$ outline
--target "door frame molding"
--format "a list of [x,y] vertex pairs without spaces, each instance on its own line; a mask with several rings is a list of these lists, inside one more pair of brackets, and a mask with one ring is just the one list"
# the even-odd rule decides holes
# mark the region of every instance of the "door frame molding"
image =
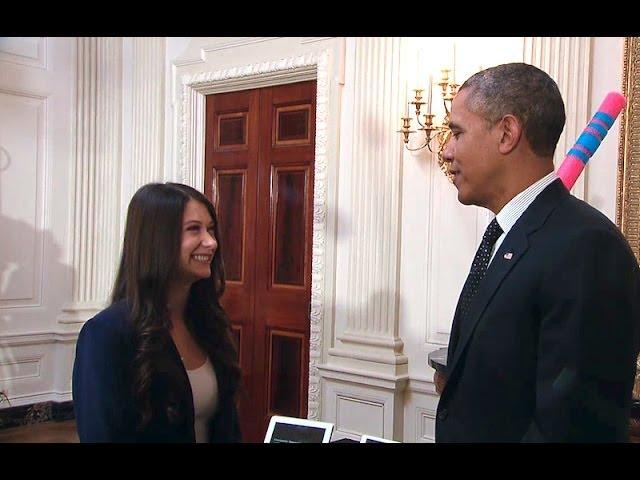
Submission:
[[[327,153],[329,122],[329,70],[331,59],[331,48],[322,51],[271,61],[181,76],[181,97],[177,103],[179,108],[178,116],[180,123],[178,130],[178,181],[204,192],[205,136],[206,95],[279,85],[311,80],[317,80],[316,107],[312,249],[312,276],[311,283],[308,405],[308,418],[318,420],[320,413],[320,376],[317,366],[322,358],[322,346],[325,305],[325,269],[327,209]],[[328,238],[333,243],[336,238]]]

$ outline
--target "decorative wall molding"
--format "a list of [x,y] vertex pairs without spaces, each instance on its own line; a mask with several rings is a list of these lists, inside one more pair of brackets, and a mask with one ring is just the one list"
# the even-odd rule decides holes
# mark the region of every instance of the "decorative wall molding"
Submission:
[[435,385],[432,378],[422,376],[412,375],[409,379],[407,389],[413,392],[423,393],[436,396],[438,395],[435,388]]
[[197,59],[185,59],[177,61],[174,61],[173,64],[176,67],[184,67],[198,64],[202,64],[205,62],[201,59],[199,58]]
[[356,344],[369,345],[388,347],[397,352],[402,352],[404,345],[404,343],[400,337],[378,337],[362,335],[353,335],[347,333],[336,336],[343,341]]
[[120,177],[121,143],[122,38],[92,38],[82,37],[77,39],[77,104],[75,128],[75,157],[72,176],[75,180],[73,195],[71,228],[72,262],[74,273],[72,295],[72,303],[66,306],[58,319],[60,323],[74,323],[83,322],[103,308],[111,289],[117,263],[119,208],[119,186],[112,181]]
[[15,394],[10,395],[10,399],[11,405],[0,409],[1,412],[5,408],[18,407],[26,405],[38,404],[45,402],[53,402],[58,403],[72,401],[72,391],[57,391],[53,390],[51,391],[46,391],[33,393],[19,394],[15,395]]
[[300,44],[304,44],[302,45],[308,44],[315,43],[336,38],[337,37],[304,37],[300,40]]
[[134,37],[133,42],[133,75],[132,98],[132,121],[131,190],[131,195],[141,186],[147,183],[162,180],[163,170],[164,144],[164,117],[165,41],[164,37]]
[[425,203],[426,231],[424,235],[425,261],[424,279],[425,289],[424,344],[421,348],[425,364],[427,352],[423,348],[430,350],[448,345],[452,319],[455,311],[458,296],[468,272],[474,254],[487,222],[487,212],[475,207],[464,206],[458,202],[456,188],[444,179],[435,162],[429,157],[430,164],[426,170],[426,194]]
[[[63,402],[71,400],[71,376],[74,351],[78,336],[80,324],[75,324],[67,331],[39,331],[17,334],[0,335],[0,387],[6,390],[10,401],[8,405],[2,404],[3,409],[50,401],[55,402]],[[61,358],[66,361],[60,363]]]
[[[416,437],[415,442],[422,443],[435,443],[435,430],[436,412],[432,410],[419,407],[415,409],[416,431]],[[433,427],[434,431],[430,432]]]
[[47,37],[0,37],[0,61],[8,62],[31,67],[35,67],[47,69]]
[[366,38],[347,39],[347,61],[351,67],[345,76],[344,109],[351,124],[340,125],[346,142],[340,153],[348,169],[344,173],[346,196],[342,222],[348,224],[344,242],[346,252],[343,273],[345,285],[340,308],[343,313],[341,329],[337,332],[335,346],[329,349],[327,362],[319,367],[323,384],[323,420],[336,424],[335,438],[342,437],[357,439],[364,433],[401,440],[404,428],[403,413],[408,375],[408,358],[403,353],[404,343],[399,334],[399,308],[402,177],[402,141],[393,134],[404,103],[404,85],[401,81],[401,38]]
[[46,331],[40,331],[42,332],[37,332],[9,335],[0,335],[0,348],[19,347],[43,344],[64,343],[76,343],[79,331],[66,331],[62,332]]
[[403,415],[404,403],[404,396],[403,392],[407,381],[407,376],[400,376],[379,374],[340,367],[322,365],[323,396],[323,420],[328,421],[335,424],[334,438],[351,438],[359,441],[359,436],[365,433],[397,440],[402,440],[404,427]]
[[[8,382],[30,378],[36,378],[40,377],[42,354],[38,355],[21,356],[16,358],[10,358],[4,359],[0,356],[0,382]],[[14,376],[5,376],[5,371],[13,369],[17,369],[19,365],[32,365],[33,373],[28,373],[18,374]]]
[[322,371],[322,377],[326,379],[331,379],[356,385],[365,385],[392,390],[403,390],[409,379],[409,375],[392,375],[351,367],[331,365],[322,365],[317,368]]
[[[338,348],[333,348],[328,351],[333,357],[343,357],[347,359],[361,360],[378,364],[383,364],[397,366],[407,364],[408,360],[407,356],[400,354],[391,355],[375,351],[371,352],[367,351],[357,351]],[[344,341],[344,337],[339,337],[340,339]],[[364,344],[361,340],[358,343]]]
[[[616,222],[628,241],[636,257],[640,262],[640,113],[640,37],[625,37],[624,54],[623,79],[622,91],[627,99],[627,105],[622,114],[620,136],[617,181]],[[634,398],[640,398],[640,355],[637,360],[637,372],[633,392]]]
[[350,60],[353,66],[350,90],[353,96],[352,136],[353,140],[346,153],[351,170],[349,177],[350,207],[350,221],[348,241],[349,256],[346,283],[345,329],[336,336],[336,346],[330,349],[328,363],[331,368],[338,366],[363,369],[375,373],[403,377],[408,369],[408,358],[402,354],[404,343],[399,336],[399,266],[400,256],[402,177],[402,148],[400,139],[389,133],[394,131],[404,102],[404,84],[401,80],[401,38],[387,38],[365,37],[352,39]]
[[623,81],[622,90],[628,101],[627,107],[622,111],[618,166],[617,185],[616,222],[625,235],[636,257],[640,262],[640,137],[638,133],[640,129],[640,37],[625,38],[625,47]]
[[26,38],[13,38],[18,43],[8,48],[19,58],[8,58],[0,53],[0,105],[9,109],[1,108],[0,189],[0,258],[0,295],[6,302],[0,301],[0,388],[8,394],[9,402],[0,404],[2,410],[68,390],[76,334],[71,326],[66,328],[73,339],[52,332],[66,329],[55,322],[64,302],[71,300],[72,280],[72,234],[69,224],[74,219],[71,210],[74,200],[71,194],[75,179],[71,170],[74,159],[73,140],[75,136],[73,123],[76,107],[75,97],[77,57],[76,53],[77,39],[66,37]]
[[181,77],[182,85],[198,92],[203,95],[243,90],[253,85],[259,85],[257,88],[315,79],[319,54],[312,53],[307,55],[287,58],[276,61],[270,61],[238,67],[232,67],[211,72],[202,72],[192,75],[185,75]]
[[344,334],[366,337],[398,337],[398,299],[399,279],[398,270],[400,229],[401,179],[402,150],[399,139],[386,132],[392,132],[401,113],[403,91],[398,73],[400,64],[400,38],[357,38],[356,42],[355,69],[354,138],[352,161],[352,197],[353,227],[349,246],[350,258],[347,288],[347,297],[355,300],[347,312],[347,329]]
[[32,92],[18,89],[12,89],[0,88],[0,93],[25,97],[39,100],[46,101],[47,96]]
[[[554,157],[554,164],[558,167],[583,130],[591,116],[590,107],[591,46],[592,39],[588,37],[525,37],[524,48],[524,61],[540,68],[549,74],[557,83],[565,103],[566,121],[564,130],[559,140]],[[572,189],[572,193],[580,199],[585,199],[585,180],[588,173],[587,168]]]
[[[3,197],[20,199],[14,203],[10,202],[3,210],[0,204],[0,215],[4,215],[1,223],[3,227],[8,229],[8,233],[3,233],[3,250],[0,254],[0,262],[4,267],[0,274],[0,309],[41,307],[44,281],[45,215],[45,207],[47,203],[47,194],[45,186],[46,173],[51,167],[46,141],[48,129],[48,98],[36,92],[11,88],[0,88],[0,97],[4,96],[3,105],[14,109],[12,123],[2,129],[6,138],[0,148],[0,190],[4,193]],[[21,155],[18,162],[13,164],[13,173],[11,154],[6,149],[19,151]],[[19,103],[24,123],[20,124],[15,117]],[[21,143],[30,147],[21,147]],[[13,162],[19,159],[13,157]],[[27,215],[29,221],[25,222]]]
[[[365,398],[355,396],[348,393],[341,393],[337,392],[336,397],[335,428],[341,433],[354,439],[358,439],[364,433],[374,434],[378,436],[384,436],[384,411],[387,402],[383,399],[372,396]],[[365,423],[368,429],[365,432],[363,427],[356,430],[349,428],[352,424]],[[353,412],[359,412],[355,416]]]
[[209,53],[231,49],[243,46],[266,42],[283,38],[281,37],[245,37],[229,41],[208,45],[200,48],[199,53],[199,58],[184,58],[173,62],[174,67],[182,67],[206,63],[207,59]]
[[317,83],[314,185],[312,266],[308,411],[308,419],[319,419],[320,393],[320,381],[317,366],[322,357],[322,345],[325,304],[325,270],[327,199],[327,155],[329,111],[329,71],[331,59],[331,50],[309,53],[304,55],[191,75],[181,76],[182,94],[179,106],[180,129],[178,133],[179,156],[178,180],[204,192],[204,140],[205,118],[205,95],[316,79]]
[[206,53],[228,49],[230,49],[242,46],[255,44],[278,39],[282,37],[246,37],[238,39],[214,44],[200,48],[203,53],[202,57],[204,61],[205,56],[204,54]]

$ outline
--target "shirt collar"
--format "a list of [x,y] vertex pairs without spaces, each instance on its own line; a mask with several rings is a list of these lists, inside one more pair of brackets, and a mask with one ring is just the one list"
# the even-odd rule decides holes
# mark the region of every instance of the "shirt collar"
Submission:
[[558,178],[555,172],[551,172],[544,177],[534,183],[518,194],[504,206],[496,216],[496,220],[506,235],[513,226],[529,206],[542,191],[550,184]]

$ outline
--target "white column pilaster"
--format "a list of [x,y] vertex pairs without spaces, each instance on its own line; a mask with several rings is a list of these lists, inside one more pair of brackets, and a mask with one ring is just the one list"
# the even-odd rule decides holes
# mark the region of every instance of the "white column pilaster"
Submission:
[[[350,195],[349,262],[346,284],[345,329],[337,332],[334,347],[329,349],[328,363],[319,367],[326,386],[323,395],[323,417],[336,423],[337,433],[348,436],[348,432],[368,433],[401,439],[403,391],[408,377],[407,358],[403,353],[403,343],[399,336],[399,279],[401,223],[402,165],[402,141],[395,133],[404,103],[404,85],[401,81],[401,38],[348,38],[353,64],[352,86],[353,112],[351,130],[352,143],[347,161],[352,165],[348,178]],[[362,425],[350,423],[357,417],[367,419]],[[354,415],[341,416],[341,412],[351,411]]]
[[66,306],[58,319],[60,323],[77,323],[85,321],[104,307],[111,292],[118,254],[117,238],[119,221],[119,185],[121,150],[121,92],[122,40],[117,38],[95,38],[81,37],[77,39],[76,102],[75,127],[75,156],[73,168],[73,194],[70,238],[71,238],[73,277],[72,302]]
[[133,56],[132,121],[132,175],[131,184],[133,193],[141,186],[147,183],[162,180],[163,173],[164,143],[164,76],[165,39],[153,37],[138,37],[133,39]]
[[[524,48],[524,61],[540,68],[549,74],[557,83],[565,104],[566,122],[564,130],[559,140],[554,157],[556,168],[560,166],[568,151],[574,144],[590,119],[593,112],[589,111],[590,100],[589,96],[591,72],[591,37],[525,37]],[[589,169],[585,169],[572,189],[572,193],[579,198],[585,199],[585,180]]]
[[165,37],[125,37],[123,41],[123,65],[122,126],[123,152],[122,159],[120,213],[122,219],[119,238],[119,244],[123,240],[126,216],[129,203],[136,191],[144,184],[164,181],[165,93],[164,89],[165,79]]

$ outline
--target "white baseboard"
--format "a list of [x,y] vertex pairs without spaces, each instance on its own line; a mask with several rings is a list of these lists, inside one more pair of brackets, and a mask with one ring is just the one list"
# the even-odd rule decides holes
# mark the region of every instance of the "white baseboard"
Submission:
[[49,402],[61,403],[63,402],[72,401],[72,391],[67,392],[44,392],[32,394],[19,395],[13,396],[9,398],[10,404],[4,401],[0,409],[2,409],[34,404],[38,403]]

